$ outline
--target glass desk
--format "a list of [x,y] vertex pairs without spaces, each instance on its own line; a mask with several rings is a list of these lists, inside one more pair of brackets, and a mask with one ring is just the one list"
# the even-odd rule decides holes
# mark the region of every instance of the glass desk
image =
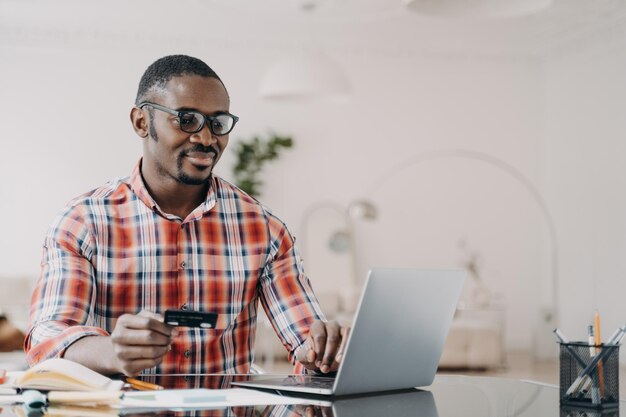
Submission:
[[[170,410],[143,412],[117,410],[104,412],[99,410],[58,410],[55,416],[111,417],[116,415],[135,416],[251,416],[268,417],[272,416],[289,417],[307,416],[316,417],[497,417],[542,417],[546,416],[575,417],[613,417],[619,415],[619,410],[601,413],[593,410],[559,408],[558,387],[504,378],[442,375],[437,377],[432,385],[423,389],[381,394],[332,398],[320,396],[308,397],[311,405],[285,405],[225,408],[221,409],[185,411]],[[149,382],[153,382],[168,388],[229,388],[231,381],[245,379],[245,375],[162,375],[142,377]],[[3,408],[0,417],[18,416],[39,417],[28,413],[20,406]]]

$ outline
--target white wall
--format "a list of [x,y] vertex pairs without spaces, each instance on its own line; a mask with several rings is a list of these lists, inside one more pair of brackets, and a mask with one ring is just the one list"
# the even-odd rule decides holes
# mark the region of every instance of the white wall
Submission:
[[[374,225],[356,224],[359,243],[358,273],[360,277],[373,265],[460,266],[464,256],[457,243],[464,236],[483,257],[485,280],[509,302],[507,314],[512,327],[518,329],[507,337],[511,346],[529,346],[532,320],[538,302],[531,292],[543,278],[541,251],[546,231],[536,204],[512,177],[485,164],[454,158],[430,162],[405,171],[371,195],[371,183],[408,157],[432,150],[464,148],[484,152],[507,161],[534,180],[541,164],[538,96],[541,75],[536,64],[524,61],[506,62],[446,58],[436,59],[350,54],[334,57],[349,75],[356,95],[351,103],[343,105],[323,102],[298,104],[264,103],[255,96],[261,72],[275,53],[233,51],[216,59],[198,49],[190,51],[207,60],[223,76],[232,97],[232,111],[242,118],[231,140],[272,129],[294,135],[297,146],[266,172],[263,200],[299,233],[302,211],[320,199],[331,199],[345,206],[355,198],[368,197],[381,207],[381,220]],[[128,114],[142,70],[154,59],[170,51],[148,46],[139,54],[129,49],[93,48],[60,44],[53,48],[32,45],[2,46],[0,129],[2,141],[2,230],[13,238],[1,240],[0,276],[37,275],[42,236],[57,210],[71,197],[97,186],[112,177],[129,174],[140,153],[140,143],[130,128]],[[228,178],[232,158],[224,157],[219,171]],[[316,280],[335,277],[312,277]]]
[[626,118],[626,45],[623,30],[591,47],[553,58],[546,64],[546,179],[559,233],[561,261],[561,314],[563,331],[571,338],[584,338],[585,324],[591,322],[593,310],[598,308],[603,318],[604,334],[608,336],[615,328],[626,321],[626,305],[623,300],[626,289]]
[[[294,49],[286,40],[290,33],[275,29],[263,40],[262,22],[253,30],[233,23],[231,41],[220,41],[228,24],[217,20],[183,41],[192,28],[171,24],[145,26],[127,14],[116,20],[120,27],[134,27],[130,37],[102,32],[52,30],[50,36],[38,26],[0,36],[0,189],[0,277],[37,276],[43,235],[55,214],[69,198],[131,171],[142,151],[127,119],[141,72],[155,59],[168,53],[188,53],[206,60],[221,76],[230,90],[233,112],[242,118],[230,142],[272,129],[294,136],[297,145],[266,171],[263,200],[300,235],[303,211],[320,200],[332,200],[345,207],[356,198],[367,197],[379,206],[380,217],[376,223],[355,222],[359,277],[374,265],[438,267],[461,265],[466,258],[458,243],[463,239],[481,256],[481,273],[490,287],[506,304],[507,345],[515,349],[530,348],[540,306],[551,300],[551,246],[547,222],[534,197],[506,170],[474,159],[449,157],[431,159],[398,172],[376,187],[381,178],[407,160],[441,150],[464,149],[490,155],[528,179],[545,198],[555,218],[560,245],[561,311],[566,331],[574,337],[593,305],[607,301],[606,328],[611,329],[623,316],[616,276],[623,271],[623,202],[618,191],[624,188],[622,125],[619,115],[625,85],[618,75],[626,58],[617,50],[541,62],[533,59],[472,57],[468,55],[424,54],[407,46],[369,47],[384,29],[369,25],[354,25],[342,44],[338,27],[320,42],[350,77],[355,94],[350,104],[262,102],[255,94],[263,71],[272,61]],[[233,156],[226,154],[216,171],[229,179]],[[314,284],[337,276],[312,276]],[[596,97],[596,101],[580,103],[581,96]],[[595,287],[587,279],[596,276]],[[590,302],[592,286],[596,294]]]
[[[540,117],[540,71],[534,63],[468,62],[460,60],[387,59],[345,59],[344,64],[353,78],[357,95],[353,104],[340,109],[347,125],[337,132],[327,132],[327,124],[301,119],[302,127],[294,126],[299,147],[267,174],[268,184],[282,184],[280,188],[268,187],[266,200],[294,226],[299,226],[298,214],[315,201],[332,199],[346,206],[354,199],[366,197],[378,206],[381,218],[375,223],[356,222],[358,261],[358,276],[363,278],[369,267],[382,266],[459,267],[465,258],[458,241],[466,237],[470,246],[482,255],[484,278],[494,291],[501,294],[507,304],[508,327],[507,342],[513,348],[529,348],[533,342],[532,329],[541,299],[537,289],[550,280],[547,250],[547,228],[536,203],[523,187],[506,173],[481,162],[456,158],[439,159],[413,166],[392,176],[379,187],[371,186],[384,174],[409,158],[442,149],[468,149],[484,152],[508,162],[537,183],[542,168]],[[302,113],[325,114],[325,106],[302,106]],[[381,131],[387,120],[394,120],[388,132]],[[271,112],[273,106],[263,106]]]

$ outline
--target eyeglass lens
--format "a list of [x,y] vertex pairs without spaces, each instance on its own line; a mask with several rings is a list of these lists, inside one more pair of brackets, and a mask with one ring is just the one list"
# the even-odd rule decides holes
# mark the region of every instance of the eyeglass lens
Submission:
[[[206,117],[210,130],[217,135],[222,135],[227,133],[232,129],[234,122],[233,117],[228,114],[219,114],[215,116],[208,116]],[[185,112],[180,115],[180,126],[182,130],[188,133],[194,133],[199,131],[203,127],[205,120],[205,116],[196,112]]]

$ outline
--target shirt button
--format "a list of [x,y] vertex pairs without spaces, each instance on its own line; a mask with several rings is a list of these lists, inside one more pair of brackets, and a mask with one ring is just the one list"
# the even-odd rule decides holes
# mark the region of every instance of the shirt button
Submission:
[[183,305],[182,303],[181,310],[187,310],[188,308],[188,307],[187,303],[184,303]]
[[189,376],[185,376],[182,378],[186,381],[189,381],[190,377]]
[[188,350],[187,349],[184,353],[185,358],[189,358],[191,356],[191,352]]
[[186,266],[186,263],[187,262],[183,261],[180,263],[180,266],[183,270]]

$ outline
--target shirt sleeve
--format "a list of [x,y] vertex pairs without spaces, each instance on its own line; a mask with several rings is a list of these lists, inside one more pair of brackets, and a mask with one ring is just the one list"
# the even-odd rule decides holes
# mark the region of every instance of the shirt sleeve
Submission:
[[[289,353],[289,360],[294,364],[296,349],[306,340],[310,326],[316,320],[324,320],[324,316],[312,289],[311,284],[304,272],[301,257],[295,243],[295,239],[288,231],[285,225],[275,217],[269,214],[268,223],[270,235],[270,254],[260,280],[261,294],[260,299],[263,307],[274,329]],[[302,373],[303,369],[298,362],[294,372]]]
[[30,311],[30,325],[25,342],[28,364],[33,365],[45,359],[56,357],[62,357],[67,347],[82,337],[93,335],[109,335],[106,331],[93,325],[93,313],[92,309],[95,304],[94,270],[90,260],[93,250],[93,240],[81,206],[70,206],[57,218],[45,237],[41,267],[41,273],[32,296]]

